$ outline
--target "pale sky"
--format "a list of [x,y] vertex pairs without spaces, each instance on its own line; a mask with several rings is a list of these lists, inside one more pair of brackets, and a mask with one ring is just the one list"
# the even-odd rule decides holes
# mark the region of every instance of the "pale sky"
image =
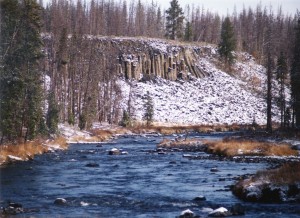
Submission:
[[[296,14],[297,8],[300,12],[300,0],[177,0],[183,9],[184,9],[187,4],[191,5],[190,6],[194,5],[195,7],[200,6],[200,7],[205,6],[203,7],[211,12],[217,12],[221,15],[226,16],[227,12],[231,15],[235,6],[236,6],[237,12],[240,12],[243,8],[244,5],[246,9],[250,6],[254,10],[259,3],[263,6],[272,7],[274,13],[276,13],[279,6],[282,6],[283,12],[292,15]],[[156,2],[161,5],[161,9],[165,9],[169,8],[171,0],[154,0],[152,1]],[[151,4],[152,0],[143,0],[141,1],[147,3]],[[126,0],[128,4],[133,1],[139,1],[137,0]],[[46,3],[50,2],[52,0],[42,0]],[[77,0],[68,0],[71,2],[77,2]],[[90,2],[90,0],[81,0],[83,1]],[[114,0],[115,2],[119,2],[119,0]]]
[[[178,1],[182,8],[185,8],[185,5],[189,4],[190,5],[194,4],[196,6],[204,6],[205,9],[209,9],[209,11],[213,12],[217,12],[221,15],[226,15],[228,11],[231,15],[235,6],[236,6],[237,12],[241,11],[243,9],[243,5],[246,8],[251,7],[254,9],[260,2],[264,8],[264,6],[270,7],[270,4],[275,14],[280,5],[281,6],[285,14],[286,13],[294,15],[296,13],[297,9],[300,10],[300,0],[178,0]],[[157,0],[156,2],[160,4],[165,9],[169,8],[170,4],[170,0]],[[149,3],[152,0],[143,0]]]

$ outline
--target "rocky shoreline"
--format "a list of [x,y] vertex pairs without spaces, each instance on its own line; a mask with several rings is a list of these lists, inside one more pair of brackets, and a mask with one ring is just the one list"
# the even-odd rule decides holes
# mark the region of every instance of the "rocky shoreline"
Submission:
[[[300,203],[300,173],[295,173],[293,172],[300,168],[300,156],[249,156],[245,155],[231,156],[226,156],[212,153],[212,149],[209,148],[208,144],[196,139],[187,141],[183,140],[182,141],[178,140],[165,140],[158,144],[157,148],[154,152],[165,154],[169,152],[189,152],[189,154],[183,154],[184,159],[185,158],[196,160],[202,160],[207,159],[211,160],[240,162],[251,163],[259,163],[263,162],[269,164],[271,169],[263,172],[257,175],[246,175],[236,178],[237,182],[229,188],[233,194],[244,201],[266,203],[281,203],[285,202]],[[292,145],[292,149],[297,149],[299,146]],[[287,181],[289,177],[293,177],[291,181]],[[280,172],[285,170],[286,174]],[[190,152],[196,153],[191,155]],[[203,153],[207,153],[204,156]],[[227,216],[225,213],[223,216]],[[280,169],[285,168],[284,170]]]

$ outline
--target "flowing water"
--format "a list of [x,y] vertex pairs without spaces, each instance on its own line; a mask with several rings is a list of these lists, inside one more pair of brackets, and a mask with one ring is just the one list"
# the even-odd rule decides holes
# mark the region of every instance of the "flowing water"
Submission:
[[[163,137],[151,136],[146,137],[136,136],[129,136],[116,139],[108,143],[98,144],[72,144],[67,151],[45,154],[37,157],[32,161],[0,167],[1,184],[0,199],[1,206],[5,206],[8,201],[21,203],[24,208],[32,209],[30,213],[17,215],[21,217],[164,217],[175,217],[180,215],[181,211],[189,209],[202,217],[206,217],[210,208],[214,209],[222,206],[228,208],[237,203],[241,203],[245,207],[246,213],[245,217],[300,217],[300,204],[264,204],[246,203],[239,200],[232,194],[228,187],[234,183],[234,177],[255,172],[260,169],[264,169],[269,166],[265,163],[239,163],[206,159],[198,160],[190,160],[184,157],[189,152],[169,152],[165,154],[160,154],[151,151],[155,150],[157,143],[161,141]],[[115,147],[127,151],[128,155],[108,155],[108,151]],[[213,135],[198,135],[198,137],[220,140],[225,134],[215,134]],[[55,198],[63,198],[67,199],[67,205],[54,205]],[[196,202],[192,199],[201,195],[206,196],[206,201]],[[219,172],[210,172],[215,166]],[[87,167],[86,164],[97,164],[92,167]],[[198,151],[197,155],[208,155]]]

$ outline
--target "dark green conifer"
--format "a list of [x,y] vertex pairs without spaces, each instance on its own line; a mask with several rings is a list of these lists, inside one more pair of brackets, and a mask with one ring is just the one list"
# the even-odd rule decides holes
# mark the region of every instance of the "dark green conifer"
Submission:
[[46,123],[49,130],[49,133],[54,134],[56,133],[58,129],[59,115],[59,109],[57,104],[55,100],[55,96],[53,92],[51,93],[49,93],[48,100],[48,107],[47,118]]
[[298,20],[296,28],[296,34],[294,46],[293,57],[291,71],[291,82],[292,98],[293,114],[292,125],[296,124],[296,127],[300,127],[300,14],[298,11]]
[[2,66],[0,72],[0,111],[1,117],[0,126],[2,135],[2,139],[6,139],[12,141],[23,136],[26,139],[33,139],[39,132],[39,127],[44,120],[43,116],[42,105],[43,96],[42,87],[42,75],[39,66],[38,60],[42,57],[41,52],[41,48],[42,44],[40,38],[40,7],[35,0],[25,0],[21,1],[15,0],[1,0],[1,22],[0,65]]
[[170,3],[170,7],[166,12],[166,37],[173,40],[177,39],[182,37],[183,25],[184,15],[183,11],[178,2],[178,0],[172,0]]
[[193,39],[193,35],[191,22],[190,24],[189,20],[186,24],[185,31],[184,40],[187,41],[192,41]]
[[153,121],[154,111],[154,107],[152,97],[151,97],[149,92],[147,92],[146,99],[146,101],[144,105],[145,111],[144,117],[143,115],[144,120],[146,120],[146,125],[149,126],[150,126]]
[[236,42],[234,34],[234,30],[231,22],[229,18],[230,17],[226,17],[222,24],[221,35],[221,40],[218,46],[218,50],[221,57],[224,60],[226,67],[230,66],[233,62],[235,58],[233,51],[235,50],[236,46]]
[[286,108],[285,91],[285,85],[287,77],[287,73],[288,71],[286,59],[283,53],[282,51],[277,61],[277,79],[279,83],[280,86],[278,104],[279,102],[281,121],[281,127],[284,127],[284,120]]

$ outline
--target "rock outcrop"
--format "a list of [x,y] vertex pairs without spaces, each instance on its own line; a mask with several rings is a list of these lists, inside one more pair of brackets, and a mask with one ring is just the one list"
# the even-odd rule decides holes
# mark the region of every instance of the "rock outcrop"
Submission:
[[[138,80],[141,79],[146,81],[150,80],[156,76],[169,80],[174,81],[178,78],[186,80],[191,76],[193,76],[197,78],[201,78],[207,75],[196,63],[198,57],[201,53],[200,48],[184,47],[185,46],[174,47],[168,46],[165,52],[154,48],[149,45],[147,41],[141,42],[139,43],[144,43],[145,48],[135,53],[131,54],[126,54],[120,55],[119,60],[119,72],[124,75],[126,79],[134,79]],[[175,47],[177,49],[172,51]]]
[[300,202],[300,184],[285,184],[279,185],[273,184],[267,181],[261,181],[252,182],[251,178],[249,179],[241,180],[235,185],[233,189],[233,193],[238,197],[243,200],[251,202],[276,203],[285,202]]
[[[125,76],[126,79],[146,80],[150,80],[156,76],[169,80],[175,81],[177,78],[186,79],[190,76],[198,78],[206,76],[207,74],[198,64],[198,59],[203,55],[210,55],[215,54],[215,49],[211,46],[194,46],[178,43],[174,44],[173,42],[161,39],[150,39],[123,37],[109,37],[85,35],[83,37],[83,41],[93,46],[97,51],[94,55],[98,55],[103,58],[100,54],[112,52],[118,62],[118,70],[119,74]],[[52,37],[44,34],[43,39],[46,44],[53,40]],[[106,57],[108,63],[112,64],[114,63],[110,56]],[[71,43],[72,38],[70,35],[69,42]]]

